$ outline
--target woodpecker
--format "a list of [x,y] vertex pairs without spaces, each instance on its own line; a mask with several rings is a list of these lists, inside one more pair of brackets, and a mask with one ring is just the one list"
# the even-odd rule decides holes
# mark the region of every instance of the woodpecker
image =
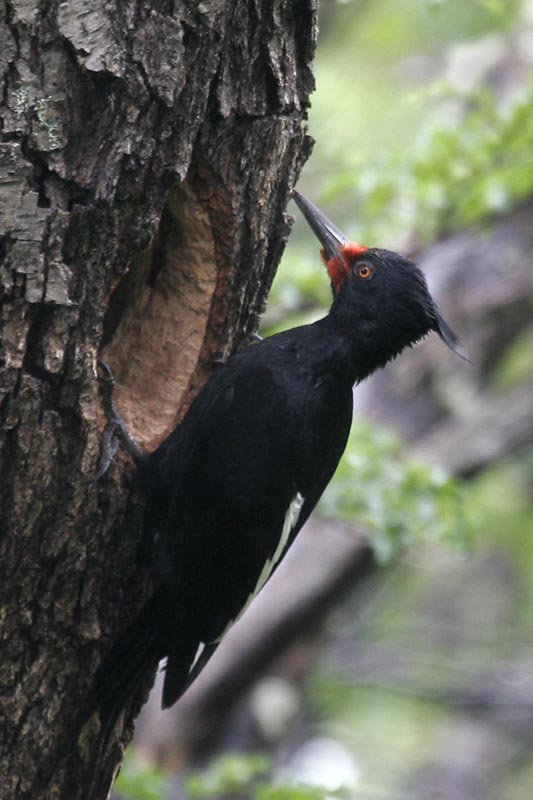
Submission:
[[162,707],[170,707],[203,668],[224,636],[279,565],[331,479],[344,450],[352,423],[352,387],[433,331],[454,351],[465,358],[458,339],[444,320],[430,294],[422,271],[408,259],[388,250],[366,247],[349,240],[309,201],[296,191],[291,195],[321,244],[321,255],[330,278],[333,298],[329,313],[317,322],[276,334],[233,355],[213,372],[177,428],[153,453],[139,457],[139,474],[147,497],[146,526],[158,543],[157,589],[98,670],[91,703],[108,720],[115,716],[151,670],[166,657]]

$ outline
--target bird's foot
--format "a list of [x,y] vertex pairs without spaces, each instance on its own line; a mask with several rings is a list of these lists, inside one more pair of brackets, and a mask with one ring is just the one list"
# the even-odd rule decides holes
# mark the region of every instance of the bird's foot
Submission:
[[102,361],[98,361],[98,365],[103,371],[102,386],[103,404],[109,420],[102,435],[100,459],[98,469],[91,482],[96,482],[104,476],[112,463],[118,448],[118,440],[121,439],[127,450],[138,464],[142,458],[142,452],[134,438],[128,429],[124,420],[118,411],[115,404],[113,394],[115,383],[114,375],[109,365]]
[[101,438],[101,450],[98,468],[95,474],[90,480],[91,483],[96,483],[105,475],[112,463],[116,454],[118,447],[118,442],[116,426],[112,421],[106,425]]

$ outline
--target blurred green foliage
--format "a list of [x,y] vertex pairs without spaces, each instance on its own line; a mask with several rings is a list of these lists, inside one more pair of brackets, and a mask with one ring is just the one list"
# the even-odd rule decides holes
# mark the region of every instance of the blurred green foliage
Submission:
[[265,786],[258,793],[254,800],[327,800],[334,797],[343,797],[343,795],[337,792],[331,792],[320,788],[301,785],[287,787]]
[[[317,142],[298,187],[324,208],[348,237],[366,244],[404,250],[412,249],[469,226],[487,224],[496,215],[508,210],[533,193],[533,83],[512,93],[503,104],[483,82],[464,87],[455,86],[443,77],[442,68],[450,46],[490,35],[508,35],[520,25],[521,2],[501,1],[425,0],[375,0],[366,3],[348,2],[340,4],[331,0],[322,4],[322,33],[316,60],[317,90],[312,99],[308,128]],[[314,242],[294,209],[296,224],[273,287],[265,323],[267,332],[279,329],[282,318],[289,326],[313,319],[312,307],[329,305],[328,286]]]
[[404,445],[391,430],[356,419],[353,424],[345,454],[332,481],[320,502],[318,510],[322,516],[358,522],[369,530],[377,558],[383,563],[388,562],[406,548],[424,542],[446,541],[463,548],[470,543],[473,527],[467,514],[464,499],[466,489],[461,482],[445,473],[441,468],[407,458]]
[[[230,753],[213,760],[206,769],[190,774],[185,781],[185,790],[189,800],[205,800],[222,797],[240,797],[249,800],[326,800],[326,798],[346,798],[346,792],[326,790],[320,787],[297,784],[272,783],[269,778],[272,767],[271,759],[260,753]],[[131,800],[162,800],[169,793],[169,781],[163,773],[140,763],[133,755],[126,759],[115,786],[116,791],[120,798]]]
[[334,790],[299,784],[288,786],[274,785],[261,787],[254,800],[331,800],[349,800],[350,794],[342,789]]
[[221,795],[249,793],[253,791],[255,796],[257,789],[258,780],[263,778],[271,772],[271,760],[263,754],[226,754],[210,763],[207,769],[199,773],[193,774],[188,777],[186,784],[187,793],[191,800],[202,800],[206,798],[215,798]]
[[491,375],[491,385],[496,391],[501,392],[509,391],[524,383],[531,375],[532,368],[533,338],[533,326],[530,326],[516,336],[506,351],[505,356],[496,366]]
[[[495,215],[509,210],[532,193],[533,185],[533,164],[530,154],[533,149],[533,90],[526,91],[504,108],[500,107],[490,91],[480,90],[469,97],[469,109],[459,121],[455,114],[448,120],[439,120],[428,124],[416,153],[406,156],[394,151],[378,160],[368,160],[355,167],[356,179],[351,181],[350,202],[357,212],[363,237],[366,241],[378,242],[382,236],[401,237],[406,231],[420,243],[426,243],[469,226],[485,222]],[[346,180],[346,174],[330,180],[329,191],[334,195]],[[453,99],[454,92],[445,85],[438,88],[441,101],[448,97]]]
[[271,760],[261,754],[230,753],[212,761],[206,770],[193,774],[187,779],[186,788],[190,800],[201,800],[223,796],[241,797],[247,800],[326,800],[326,798],[346,798],[344,791],[331,791],[318,787],[299,784],[285,784],[281,782],[272,783],[268,780],[272,767]]
[[169,782],[165,772],[141,761],[130,749],[126,755],[114,789],[121,798],[128,798],[128,800],[161,800],[166,796]]
[[[533,193],[533,87],[516,95],[511,103],[502,108],[488,90],[479,90],[468,98],[468,110],[460,120],[454,115],[448,120],[429,118],[419,136],[419,147],[405,152],[395,147],[371,155],[347,154],[345,159],[338,159],[334,169],[321,183],[320,195],[339,209],[335,222],[350,210],[350,218],[341,226],[348,236],[371,245],[425,244],[473,225],[487,224],[496,215],[510,210]],[[329,297],[326,276],[320,265],[318,248],[308,234],[305,247],[300,240],[290,247],[272,288],[270,309],[265,319],[266,325],[289,316],[290,324],[301,324],[311,318],[310,309],[317,305],[327,306]],[[447,86],[434,87],[434,99],[453,98],[455,93]],[[344,211],[338,206],[341,199]]]

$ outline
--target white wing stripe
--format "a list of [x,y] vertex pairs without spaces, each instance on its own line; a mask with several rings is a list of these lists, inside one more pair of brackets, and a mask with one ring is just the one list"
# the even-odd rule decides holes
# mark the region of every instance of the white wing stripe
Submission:
[[291,502],[285,516],[280,539],[277,547],[271,558],[267,560],[259,576],[256,586],[247,599],[244,605],[235,619],[230,621],[221,635],[215,641],[219,643],[235,622],[239,619],[268,580],[274,568],[279,561],[286,547],[291,532],[297,524],[302,507],[305,501],[303,496],[298,492]]
[[266,561],[255,588],[251,594],[247,604],[261,589],[264,586],[271,574],[273,569],[280,559],[283,552],[287,544],[290,533],[297,523],[304,501],[303,496],[298,492],[290,504],[285,516],[281,536],[277,547],[272,557]]

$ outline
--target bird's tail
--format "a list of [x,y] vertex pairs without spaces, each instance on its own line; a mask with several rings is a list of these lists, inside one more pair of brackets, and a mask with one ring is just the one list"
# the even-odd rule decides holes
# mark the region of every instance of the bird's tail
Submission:
[[135,695],[147,681],[161,659],[168,655],[163,692],[163,709],[175,703],[190,683],[190,672],[199,644],[197,633],[181,619],[183,609],[176,609],[169,600],[165,587],[161,587],[151,598],[99,666],[84,714],[85,721],[98,710],[102,726],[113,725],[128,702],[135,699]]
[[[198,636],[194,632],[182,629],[180,638],[170,642],[164,680],[162,696],[162,708],[166,709],[173,705],[181,696],[192,682],[191,670],[199,645]],[[198,674],[194,672],[194,677]]]
[[163,696],[163,708],[172,705],[187,688],[189,672],[198,647],[198,637],[181,626],[169,607],[167,593],[163,587],[155,593],[99,666],[83,717],[82,728],[97,711],[100,723],[97,742],[91,747],[92,752],[90,772],[91,776],[89,798],[93,796],[109,747],[113,740],[113,731],[122,711],[138,698],[138,694],[147,683],[161,659],[168,656]]
[[101,781],[105,779],[103,773],[107,753],[113,740],[113,732],[120,715],[130,702],[135,701],[142,687],[148,684],[149,678],[154,672],[160,659],[165,655],[160,633],[160,606],[163,599],[160,592],[156,592],[137,616],[101,663],[95,675],[94,683],[83,712],[81,728],[98,712],[99,726],[96,739],[91,735],[90,755],[88,764],[89,780],[88,800],[96,796]]
[[161,641],[160,630],[160,608],[162,600],[161,593],[156,592],[105,658],[97,670],[92,690],[89,696],[85,718],[87,719],[98,710],[102,725],[117,719],[126,704],[148,679],[160,660],[166,655]]

